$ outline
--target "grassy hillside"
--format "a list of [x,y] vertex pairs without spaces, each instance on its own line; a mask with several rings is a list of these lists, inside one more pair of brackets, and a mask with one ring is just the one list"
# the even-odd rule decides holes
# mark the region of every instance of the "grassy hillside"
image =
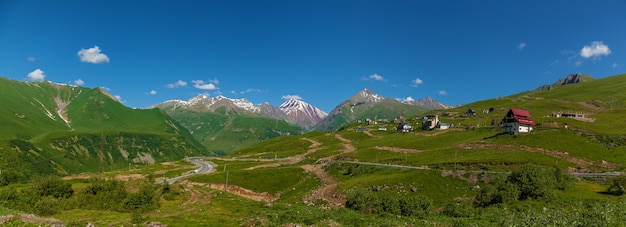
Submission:
[[0,121],[4,131],[0,135],[0,151],[4,157],[0,161],[0,168],[17,170],[24,177],[39,174],[68,174],[89,171],[102,171],[125,167],[130,163],[151,163],[181,158],[189,155],[209,155],[205,148],[191,137],[189,132],[164,112],[158,109],[144,110],[131,109],[118,102],[98,88],[93,89],[43,82],[21,82],[0,78]]
[[[625,134],[618,129],[626,124],[622,101],[626,93],[619,88],[626,86],[626,74],[575,85],[569,85],[542,92],[531,92],[481,101],[446,111],[445,115],[438,111],[428,113],[439,114],[442,121],[454,124],[450,130],[399,132],[394,131],[396,124],[379,122],[378,126],[352,123],[332,132],[314,132],[269,139],[236,151],[225,157],[206,159],[218,165],[214,173],[197,175],[175,185],[185,191],[173,200],[162,199],[160,209],[144,214],[148,221],[158,221],[169,225],[272,226],[298,225],[335,226],[525,226],[529,225],[552,226],[624,226],[625,197],[611,192],[623,177],[590,176],[572,179],[570,173],[588,173],[623,172],[626,167]],[[70,210],[51,216],[69,222],[88,221],[101,224],[118,224],[132,221],[130,214],[110,211]],[[514,135],[502,134],[499,122],[509,108],[527,109],[538,124],[531,133]],[[188,164],[178,163],[151,165],[131,172],[145,177],[170,176],[191,170]],[[556,118],[551,116],[554,111],[585,113],[589,119]],[[407,115],[405,119],[413,126],[422,124],[419,117]],[[476,115],[468,116],[464,114],[470,108],[476,111]],[[7,207],[6,213],[20,212],[14,207]],[[113,172],[106,175],[130,176],[122,172]],[[481,110],[493,107],[495,111],[483,114]],[[390,130],[378,131],[379,126],[385,126]],[[78,188],[82,181],[72,185]],[[71,155],[87,155],[76,152]]]
[[316,130],[325,131],[330,131],[335,130],[343,126],[354,122],[358,120],[365,121],[366,117],[372,120],[379,119],[388,119],[392,121],[401,115],[407,116],[419,114],[427,111],[422,107],[404,104],[392,99],[386,99],[377,103],[368,103],[357,105],[351,105],[347,102],[343,103],[334,110],[322,121],[317,124],[315,128]]

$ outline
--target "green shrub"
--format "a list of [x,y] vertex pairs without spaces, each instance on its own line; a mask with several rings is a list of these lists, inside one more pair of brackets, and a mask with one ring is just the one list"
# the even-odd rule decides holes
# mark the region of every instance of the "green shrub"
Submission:
[[515,184],[519,190],[519,199],[524,200],[530,198],[534,199],[543,198],[550,199],[553,195],[553,190],[557,188],[557,180],[553,169],[548,167],[531,164],[526,164],[517,170],[513,171],[511,175],[507,178],[507,182]]
[[432,205],[432,201],[423,195],[399,195],[394,193],[374,192],[363,189],[357,189],[348,193],[346,203],[346,208],[372,214],[382,214],[386,213],[395,215],[410,216],[422,216],[429,213]]
[[43,197],[47,196],[51,196],[55,198],[68,198],[72,196],[74,192],[72,188],[70,183],[59,179],[58,177],[50,176],[45,176],[41,177],[35,177],[31,185],[31,189],[35,194],[35,195]]
[[626,188],[626,176],[621,176],[611,179],[608,189],[607,187],[607,192],[610,194],[619,196],[623,195],[626,191],[625,186]]

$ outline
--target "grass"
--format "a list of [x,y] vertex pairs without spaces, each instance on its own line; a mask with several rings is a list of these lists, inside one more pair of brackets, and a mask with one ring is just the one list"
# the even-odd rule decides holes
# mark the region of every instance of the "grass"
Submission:
[[[228,184],[236,185],[258,192],[266,192],[273,194],[280,192],[297,184],[303,179],[310,177],[310,174],[304,172],[301,168],[293,166],[288,166],[286,167],[257,169],[252,171],[246,170],[236,170],[228,171]],[[200,182],[205,182],[226,183],[226,173],[222,172],[206,175],[200,175],[190,178],[191,181]]]

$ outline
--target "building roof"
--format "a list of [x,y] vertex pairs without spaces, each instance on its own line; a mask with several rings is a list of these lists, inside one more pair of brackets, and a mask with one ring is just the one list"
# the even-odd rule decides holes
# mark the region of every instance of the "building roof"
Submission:
[[536,123],[531,119],[530,114],[527,110],[518,109],[514,108],[511,108],[510,111],[515,119],[515,120],[521,124],[530,125],[536,125]]

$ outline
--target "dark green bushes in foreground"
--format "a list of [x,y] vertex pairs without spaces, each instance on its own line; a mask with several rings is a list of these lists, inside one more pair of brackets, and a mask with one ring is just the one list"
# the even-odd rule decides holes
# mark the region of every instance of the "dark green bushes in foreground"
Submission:
[[513,172],[504,180],[498,180],[492,185],[486,185],[479,190],[474,199],[474,205],[481,207],[485,207],[496,204],[509,203],[520,200],[534,199],[537,200],[551,200],[555,195],[555,191],[568,189],[573,184],[573,177],[562,170],[539,165],[528,164]]
[[358,189],[350,192],[347,194],[346,208],[374,214],[384,214],[386,213],[395,215],[410,216],[422,216],[427,214],[431,211],[432,201],[424,196],[417,194],[406,194],[404,195],[395,193],[375,192],[364,189]]
[[129,188],[124,181],[116,180],[93,179],[89,180],[88,185],[83,189],[74,191],[70,183],[51,176],[34,178],[29,187],[19,191],[11,187],[4,187],[0,188],[0,198],[7,199],[0,202],[0,206],[35,214],[40,215],[52,215],[63,210],[76,209],[101,210],[108,210],[122,212],[128,212],[132,214],[133,222],[141,221],[141,215],[148,212],[159,208],[159,201],[163,190],[171,197],[178,190],[170,188],[167,184],[159,185],[146,181],[137,182],[136,188]]

